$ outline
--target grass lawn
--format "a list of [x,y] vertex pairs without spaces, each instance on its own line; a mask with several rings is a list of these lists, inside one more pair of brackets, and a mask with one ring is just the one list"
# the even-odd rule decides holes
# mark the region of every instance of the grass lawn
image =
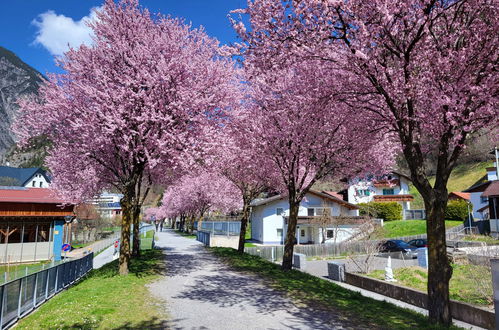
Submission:
[[143,252],[142,257],[132,260],[130,267],[130,275],[120,277],[117,273],[117,260],[97,270],[93,270],[86,278],[67,290],[63,291],[42,305],[30,315],[20,321],[16,328],[21,329],[137,329],[164,328],[165,317],[156,306],[157,302],[151,296],[145,285],[157,278],[160,273],[164,271],[163,253],[159,250],[149,250]]
[[175,230],[176,233],[180,235],[186,237],[184,238],[196,239],[196,235],[192,234],[191,234],[177,230]]
[[484,242],[488,244],[499,244],[499,240],[491,236],[483,235],[468,235],[464,237],[463,240],[467,241],[471,241]]
[[[245,239],[246,241],[251,239],[251,223],[248,223],[248,224],[245,235]],[[258,246],[252,243],[246,242],[245,242],[245,247],[255,247]]]
[[7,281],[13,280],[17,278],[22,277],[26,275],[26,268],[28,274],[31,274],[41,270],[47,267],[50,267],[50,261],[45,261],[41,262],[27,264],[12,264],[8,266],[4,265],[0,266],[0,284],[4,283],[5,277],[3,273],[7,272]]
[[145,237],[143,233],[141,234],[140,235],[140,249],[143,250],[147,250],[152,249],[152,244],[154,239],[155,231],[153,230],[151,230],[146,232]]
[[[486,306],[490,305],[493,301],[492,295],[493,293],[491,275],[490,269],[488,267],[473,265],[463,265],[454,264],[452,277],[450,281],[450,298],[472,304]],[[415,266],[403,268],[394,269],[394,278],[402,285],[426,292],[427,288],[427,270],[420,267]],[[378,279],[384,279],[384,270],[376,270],[368,275]]]
[[[455,191],[461,191],[466,189],[476,183],[482,178],[486,175],[486,168],[492,166],[492,163],[488,162],[479,162],[481,163],[468,164],[460,165],[455,168],[450,176],[447,187],[449,193]],[[411,184],[409,193],[414,196],[414,201],[411,202],[411,209],[420,209],[424,208],[423,200],[417,189]],[[435,180],[434,178],[430,178],[430,183],[433,184]]]
[[88,243],[83,243],[73,244],[71,245],[73,249],[83,248],[95,242],[86,242]]
[[238,270],[259,275],[273,288],[283,291],[299,303],[314,305],[318,307],[325,307],[333,313],[337,313],[346,319],[356,320],[365,328],[402,329],[440,329],[436,327],[431,327],[428,323],[426,317],[418,313],[395,306],[386,302],[377,301],[363,296],[359,293],[347,290],[329,281],[295,270],[285,272],[281,270],[279,265],[274,264],[258,257],[245,254],[239,254],[235,250],[227,248],[212,248],[212,251]]
[[[407,236],[418,235],[426,233],[426,220],[399,220],[395,221],[386,221],[383,226],[384,232],[384,237],[387,238]],[[455,221],[445,220],[446,228],[454,227],[464,223],[461,221]]]

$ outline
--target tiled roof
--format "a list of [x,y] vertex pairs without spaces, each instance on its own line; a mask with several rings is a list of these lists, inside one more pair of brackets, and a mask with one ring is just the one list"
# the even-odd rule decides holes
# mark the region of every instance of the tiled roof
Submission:
[[341,193],[330,191],[323,191],[323,193],[325,193],[337,198],[342,199],[343,199],[343,195],[339,194]]
[[0,187],[0,203],[4,202],[19,203],[33,203],[56,204],[61,204],[65,203],[64,200],[56,196],[55,192],[50,189],[46,188],[34,188],[12,187]]
[[[309,193],[312,194],[322,197],[327,198],[335,202],[348,208],[354,210],[359,208],[355,205],[343,200],[341,197],[336,197],[330,194],[313,190],[310,190]],[[255,200],[251,203],[251,206],[258,206],[267,204],[274,201],[279,200],[285,197],[285,196],[281,194],[282,195],[278,195],[270,197],[265,199]]]
[[470,200],[470,197],[471,193],[459,192],[452,192],[449,194],[449,198],[453,197],[453,196],[466,200]]
[[374,201],[378,202],[388,202],[395,201],[393,202],[402,201],[411,201],[415,198],[411,195],[407,194],[401,194],[397,195],[374,195]]
[[493,181],[491,181],[491,182],[482,194],[483,197],[494,196],[499,196],[499,181],[497,180]]

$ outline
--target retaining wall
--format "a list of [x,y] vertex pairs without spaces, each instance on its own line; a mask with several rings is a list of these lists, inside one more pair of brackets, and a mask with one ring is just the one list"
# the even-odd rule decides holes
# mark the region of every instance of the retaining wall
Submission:
[[[426,293],[397,285],[360,275],[346,272],[345,275],[345,282],[351,285],[355,286],[387,296],[422,308],[428,309],[428,299]],[[451,313],[453,318],[477,326],[488,329],[495,329],[495,313],[491,311],[465,303],[451,300]]]

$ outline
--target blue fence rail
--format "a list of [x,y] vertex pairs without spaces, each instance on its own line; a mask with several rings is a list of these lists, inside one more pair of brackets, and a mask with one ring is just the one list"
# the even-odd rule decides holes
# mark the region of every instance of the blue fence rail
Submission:
[[81,258],[65,262],[55,266],[15,280],[6,283],[0,286],[0,329],[5,329],[10,327],[14,324],[21,318],[62,290],[78,280],[92,269],[93,261],[93,252]]

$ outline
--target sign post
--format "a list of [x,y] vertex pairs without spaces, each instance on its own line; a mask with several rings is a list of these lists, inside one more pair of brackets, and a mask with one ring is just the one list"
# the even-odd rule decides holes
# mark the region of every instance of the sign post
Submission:
[[114,245],[114,251],[113,256],[117,255],[119,250],[119,240],[117,240],[119,239],[115,240]]
[[66,262],[67,252],[71,249],[71,245],[67,243],[66,243],[62,245],[62,251],[64,251],[65,252],[64,257],[64,258]]

